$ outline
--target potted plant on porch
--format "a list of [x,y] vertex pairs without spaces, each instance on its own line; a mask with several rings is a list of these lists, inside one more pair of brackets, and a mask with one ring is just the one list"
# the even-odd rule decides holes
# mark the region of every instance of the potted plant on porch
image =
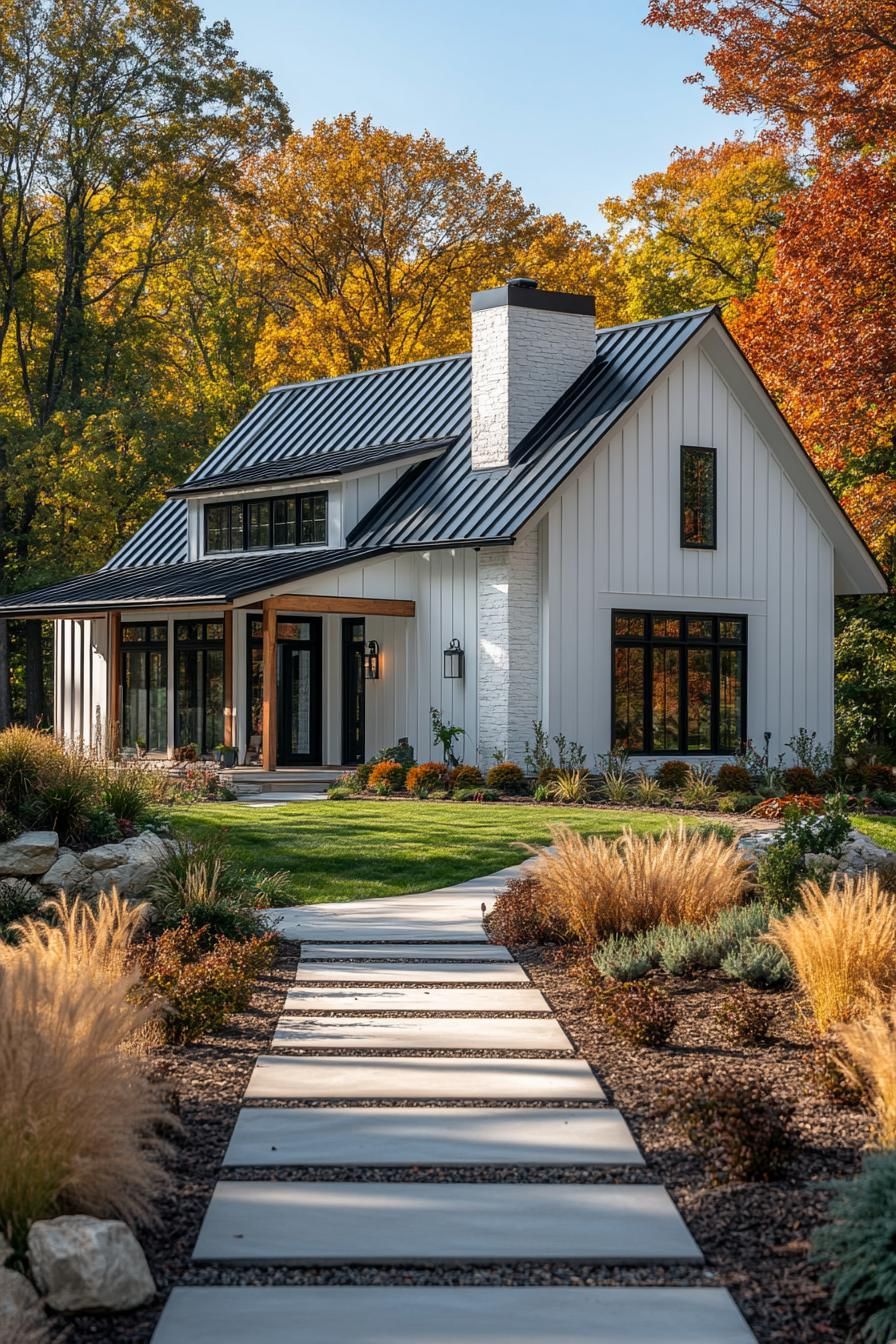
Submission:
[[226,746],[223,742],[216,745],[213,753],[214,759],[219,766],[229,769],[235,766],[237,758],[237,749],[231,746]]

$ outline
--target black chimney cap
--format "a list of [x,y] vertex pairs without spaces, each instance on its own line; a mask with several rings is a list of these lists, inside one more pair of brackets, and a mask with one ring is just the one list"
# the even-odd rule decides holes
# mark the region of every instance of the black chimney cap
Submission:
[[510,287],[528,289],[538,289],[538,282],[534,279],[523,277],[518,277],[507,280],[507,286]]

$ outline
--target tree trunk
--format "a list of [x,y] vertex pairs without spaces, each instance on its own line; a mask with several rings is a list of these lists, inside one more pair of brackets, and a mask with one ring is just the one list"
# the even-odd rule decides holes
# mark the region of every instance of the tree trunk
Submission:
[[9,634],[8,621],[0,618],[0,731],[9,726],[12,718],[9,657]]
[[27,725],[34,727],[44,718],[45,709],[44,696],[44,679],[42,629],[41,623],[36,620],[26,620],[25,625],[25,715]]

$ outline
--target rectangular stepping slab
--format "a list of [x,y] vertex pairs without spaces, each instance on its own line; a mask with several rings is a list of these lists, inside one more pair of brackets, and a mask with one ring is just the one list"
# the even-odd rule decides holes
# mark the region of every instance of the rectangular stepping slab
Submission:
[[578,1166],[643,1165],[643,1159],[628,1127],[617,1109],[502,1108],[349,1107],[329,1109],[250,1108],[241,1110],[223,1162],[224,1167],[271,1166],[462,1167],[484,1165]]
[[471,944],[401,943],[318,943],[302,942],[300,957],[302,961],[322,961],[331,960],[346,961],[369,960],[393,961],[398,960],[417,960],[426,962],[461,961],[486,961],[505,962],[514,960],[506,947],[493,944],[475,945]]
[[252,1264],[459,1264],[528,1261],[614,1264],[703,1263],[702,1255],[664,1187],[638,1184],[545,1184],[227,1181],[216,1184],[193,1254],[194,1261]]
[[572,1045],[556,1020],[545,1018],[375,1017],[348,1016],[299,1017],[284,1016],[278,1021],[273,1038],[273,1046],[302,1048],[377,1050],[466,1050],[557,1051],[572,1053]]
[[586,1061],[578,1059],[492,1059],[398,1056],[311,1056],[297,1057],[269,1055],[258,1058],[245,1093],[246,1100],[318,1100],[509,1101],[600,1102],[606,1097]]
[[430,984],[447,983],[480,984],[520,984],[528,987],[531,983],[522,966],[516,963],[472,964],[467,963],[411,962],[330,963],[326,965],[301,962],[296,968],[297,983],[319,982],[348,984],[373,982],[380,983]]
[[250,1340],[279,1344],[333,1344],[337,1340],[359,1344],[555,1344],[755,1344],[755,1338],[726,1289],[702,1287],[388,1287],[311,1286],[305,1287],[176,1287],[170,1295],[151,1344],[245,1344]]
[[325,941],[436,939],[481,942],[488,941],[482,922],[482,904],[491,905],[496,894],[506,884],[506,878],[488,883],[488,888],[453,889],[394,897],[366,899],[330,904],[311,904],[266,912],[284,937],[297,940],[314,939]]
[[422,1012],[499,1013],[550,1014],[551,1007],[537,988],[430,987],[408,988],[383,985],[374,987],[293,988],[288,991],[285,1008],[286,1013],[357,1012],[418,1013]]

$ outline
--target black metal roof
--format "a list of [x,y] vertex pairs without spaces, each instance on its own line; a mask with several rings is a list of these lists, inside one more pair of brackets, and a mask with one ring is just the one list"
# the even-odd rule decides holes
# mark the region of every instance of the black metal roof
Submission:
[[[595,360],[517,447],[507,468],[476,472],[471,467],[470,355],[460,355],[281,388],[269,392],[100,572],[27,595],[5,599],[0,607],[4,615],[149,604],[162,599],[198,602],[227,601],[260,588],[395,549],[509,541],[716,311],[709,309],[597,331]],[[230,485],[301,478],[299,474],[352,468],[350,464],[384,462],[398,450],[409,456],[429,453],[429,460],[411,464],[347,537],[347,550],[236,556],[187,563],[187,495]]]
[[308,552],[270,552],[234,557],[222,557],[175,565],[151,565],[104,570],[29,593],[2,598],[0,609],[5,616],[93,613],[113,609],[150,607],[156,604],[201,605],[227,603],[269,587],[360,561],[381,553],[378,549],[367,548],[358,550],[316,550]]
[[433,439],[424,439],[406,443],[371,444],[358,448],[304,455],[283,461],[270,462],[191,480],[169,491],[168,497],[185,497],[247,485],[261,485],[285,481],[298,481],[342,475],[372,467],[389,466],[411,459],[442,455],[455,441],[455,435]]

